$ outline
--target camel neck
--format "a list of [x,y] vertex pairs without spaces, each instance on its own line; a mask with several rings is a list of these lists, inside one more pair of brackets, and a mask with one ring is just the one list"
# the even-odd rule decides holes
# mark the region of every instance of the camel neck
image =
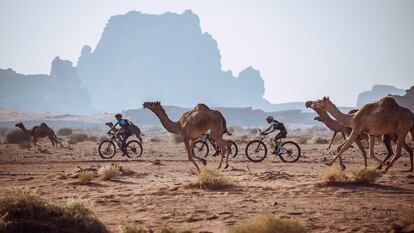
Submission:
[[18,126],[24,133],[32,135],[31,134],[33,133],[31,131],[26,129],[24,125],[20,126]]
[[345,114],[340,111],[334,104],[329,102],[327,110],[339,123],[343,125],[348,127],[352,127],[352,123],[353,115],[349,114]]
[[335,124],[335,125],[339,123],[338,122],[331,118],[327,112],[321,109],[316,108],[314,109],[320,117],[323,122],[328,126],[331,126]]
[[171,133],[176,134],[180,134],[181,132],[181,125],[177,122],[171,121],[165,111],[166,110],[160,109],[162,110],[154,111],[153,111],[155,115],[159,118],[161,123],[166,130]]

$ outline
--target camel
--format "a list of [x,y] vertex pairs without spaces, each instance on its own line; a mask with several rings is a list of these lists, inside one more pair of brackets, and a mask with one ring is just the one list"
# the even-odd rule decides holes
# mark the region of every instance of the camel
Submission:
[[48,137],[53,147],[58,144],[60,144],[58,138],[54,132],[46,123],[42,123],[39,125],[35,126],[30,130],[26,129],[23,123],[19,122],[15,126],[21,129],[24,133],[29,135],[33,138],[33,142],[35,147],[39,145],[36,144],[37,140],[44,137]]
[[[308,101],[304,104],[307,108],[311,107],[319,116],[315,117],[315,120],[318,120],[322,122],[330,129],[334,131],[334,134],[327,149],[329,150],[337,133],[340,132],[346,141],[346,139],[345,135],[348,136],[352,133],[352,129],[341,124],[337,121],[331,118],[327,112],[326,111],[319,108],[312,108],[313,101]],[[367,156],[364,148],[361,142],[361,137],[359,137],[356,141],[356,143],[362,154],[364,160],[364,164],[366,168],[367,166]],[[339,158],[342,169],[345,169],[345,166],[343,164],[342,159],[340,156]],[[340,149],[341,146],[337,148]]]
[[414,114],[409,110],[399,105],[393,97],[387,96],[374,103],[364,105],[354,114],[344,114],[326,97],[312,103],[311,107],[320,108],[328,112],[339,122],[344,125],[352,128],[352,131],[346,142],[340,150],[336,157],[332,161],[327,163],[327,165],[332,165],[334,161],[346,151],[353,142],[357,139],[359,135],[365,133],[369,135],[369,143],[370,157],[374,159],[380,164],[378,168],[382,168],[383,162],[379,158],[375,156],[374,149],[376,136],[389,135],[397,140],[396,153],[384,171],[385,174],[394,163],[401,155],[401,151],[403,146],[409,150],[411,165],[411,172],[413,169],[413,152],[411,148],[405,144],[405,139],[407,134],[414,126]]
[[[131,133],[136,136],[141,144],[142,144],[141,131],[139,127],[135,125],[131,122],[130,121],[131,127]],[[106,125],[110,128],[112,128],[114,124],[112,122],[108,122],[104,124]],[[119,130],[114,128],[113,130],[115,134],[118,131]]]
[[207,162],[205,159],[198,157],[193,154],[192,148],[196,140],[203,134],[210,130],[210,136],[217,144],[220,147],[222,156],[218,169],[220,169],[225,156],[226,158],[226,164],[225,168],[229,168],[228,160],[230,149],[230,143],[223,139],[223,134],[228,133],[226,134],[232,135],[227,131],[226,121],[222,114],[219,111],[213,110],[204,104],[198,104],[191,110],[183,113],[179,120],[175,122],[171,121],[159,101],[155,102],[145,102],[142,107],[149,109],[157,116],[164,127],[168,132],[183,136],[185,146],[189,160],[195,165],[198,171],[200,171],[199,167],[193,158],[195,158],[201,161],[205,166]]

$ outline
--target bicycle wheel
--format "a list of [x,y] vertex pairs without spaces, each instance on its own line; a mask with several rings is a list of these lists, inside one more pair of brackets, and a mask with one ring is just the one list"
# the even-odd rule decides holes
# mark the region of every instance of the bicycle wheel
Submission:
[[252,140],[254,141],[249,142],[246,148],[245,152],[248,159],[253,162],[259,162],[265,159],[265,158],[267,154],[267,149],[265,144],[261,141],[257,140]]
[[280,159],[284,162],[292,163],[297,161],[300,158],[301,154],[301,150],[298,144],[292,141],[286,141],[281,144],[281,150],[279,154]]
[[234,141],[230,140],[229,141],[231,144],[230,150],[231,149],[229,156],[232,156],[234,158],[237,156],[238,152],[238,147],[236,143]]
[[98,148],[99,154],[103,159],[109,159],[113,157],[115,155],[116,151],[116,147],[114,143],[112,141],[108,140],[105,140],[101,142]]
[[193,149],[193,154],[198,157],[207,157],[207,156],[209,152],[209,147],[207,143],[201,140],[197,140],[193,145],[192,151]]
[[141,156],[143,151],[142,146],[138,141],[134,140],[130,141],[129,141],[126,146],[126,155],[130,158],[137,158]]

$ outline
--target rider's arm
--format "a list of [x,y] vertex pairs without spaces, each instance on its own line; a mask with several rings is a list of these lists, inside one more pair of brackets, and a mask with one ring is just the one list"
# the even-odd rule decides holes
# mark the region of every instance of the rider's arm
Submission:
[[118,122],[112,126],[109,131],[110,133],[119,123]]
[[261,132],[263,133],[261,134],[268,134],[274,131],[275,130],[270,130],[274,127],[270,126],[265,130]]

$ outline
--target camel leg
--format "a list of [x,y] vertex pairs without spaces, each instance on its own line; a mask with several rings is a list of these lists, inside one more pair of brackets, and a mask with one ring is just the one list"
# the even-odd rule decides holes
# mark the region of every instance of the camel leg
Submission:
[[190,140],[191,150],[192,156],[202,162],[205,167],[206,165],[206,159],[202,158],[199,157],[194,155],[193,152],[192,148],[193,148],[194,145],[196,140]]
[[[349,137],[345,143],[342,147],[339,152],[334,159],[327,163],[326,164],[326,165],[331,166],[336,160],[337,159],[344,153],[357,138],[359,134],[359,132],[352,131],[351,135]],[[345,166],[342,164],[340,159],[340,164],[343,169],[344,169]]]
[[413,170],[413,151],[411,147],[407,145],[407,144],[404,140],[403,147],[409,154],[410,160],[411,165],[409,170],[408,171],[408,172],[412,172]]
[[337,131],[335,131],[330,141],[330,143],[327,149],[328,151],[330,149],[333,142],[337,133]]
[[52,147],[55,147],[55,142],[53,137],[52,136],[48,136],[49,139],[52,144]]
[[376,136],[374,135],[369,135],[369,146],[370,158],[372,158],[380,164],[378,168],[379,169],[383,168],[382,167],[382,163],[383,164],[381,160],[377,157],[376,157],[374,148],[375,146]]
[[367,155],[365,150],[360,139],[358,138],[357,137],[356,141],[355,141],[362,154],[364,160],[364,164],[366,168],[368,166],[367,163]]
[[391,146],[392,141],[390,136],[388,135],[383,135],[383,140],[382,140],[385,145],[387,152],[386,158],[383,161],[384,165],[385,163],[393,154],[392,145]]
[[198,165],[196,163],[193,158],[192,148],[190,147],[190,143],[188,139],[184,138],[184,143],[187,151],[188,157],[188,159],[196,166],[198,173],[200,170],[200,169]]
[[[224,140],[215,140],[217,143],[217,147],[220,148],[220,152],[222,156],[219,164],[217,169],[220,169],[222,165],[222,163],[228,150],[227,146],[224,142]],[[226,166],[225,168],[229,167],[228,166],[228,160]]]
[[401,152],[403,144],[405,143],[404,140],[398,140],[396,148],[396,154],[393,158],[392,160],[385,169],[384,172],[385,174],[389,169],[394,163],[401,155]]

